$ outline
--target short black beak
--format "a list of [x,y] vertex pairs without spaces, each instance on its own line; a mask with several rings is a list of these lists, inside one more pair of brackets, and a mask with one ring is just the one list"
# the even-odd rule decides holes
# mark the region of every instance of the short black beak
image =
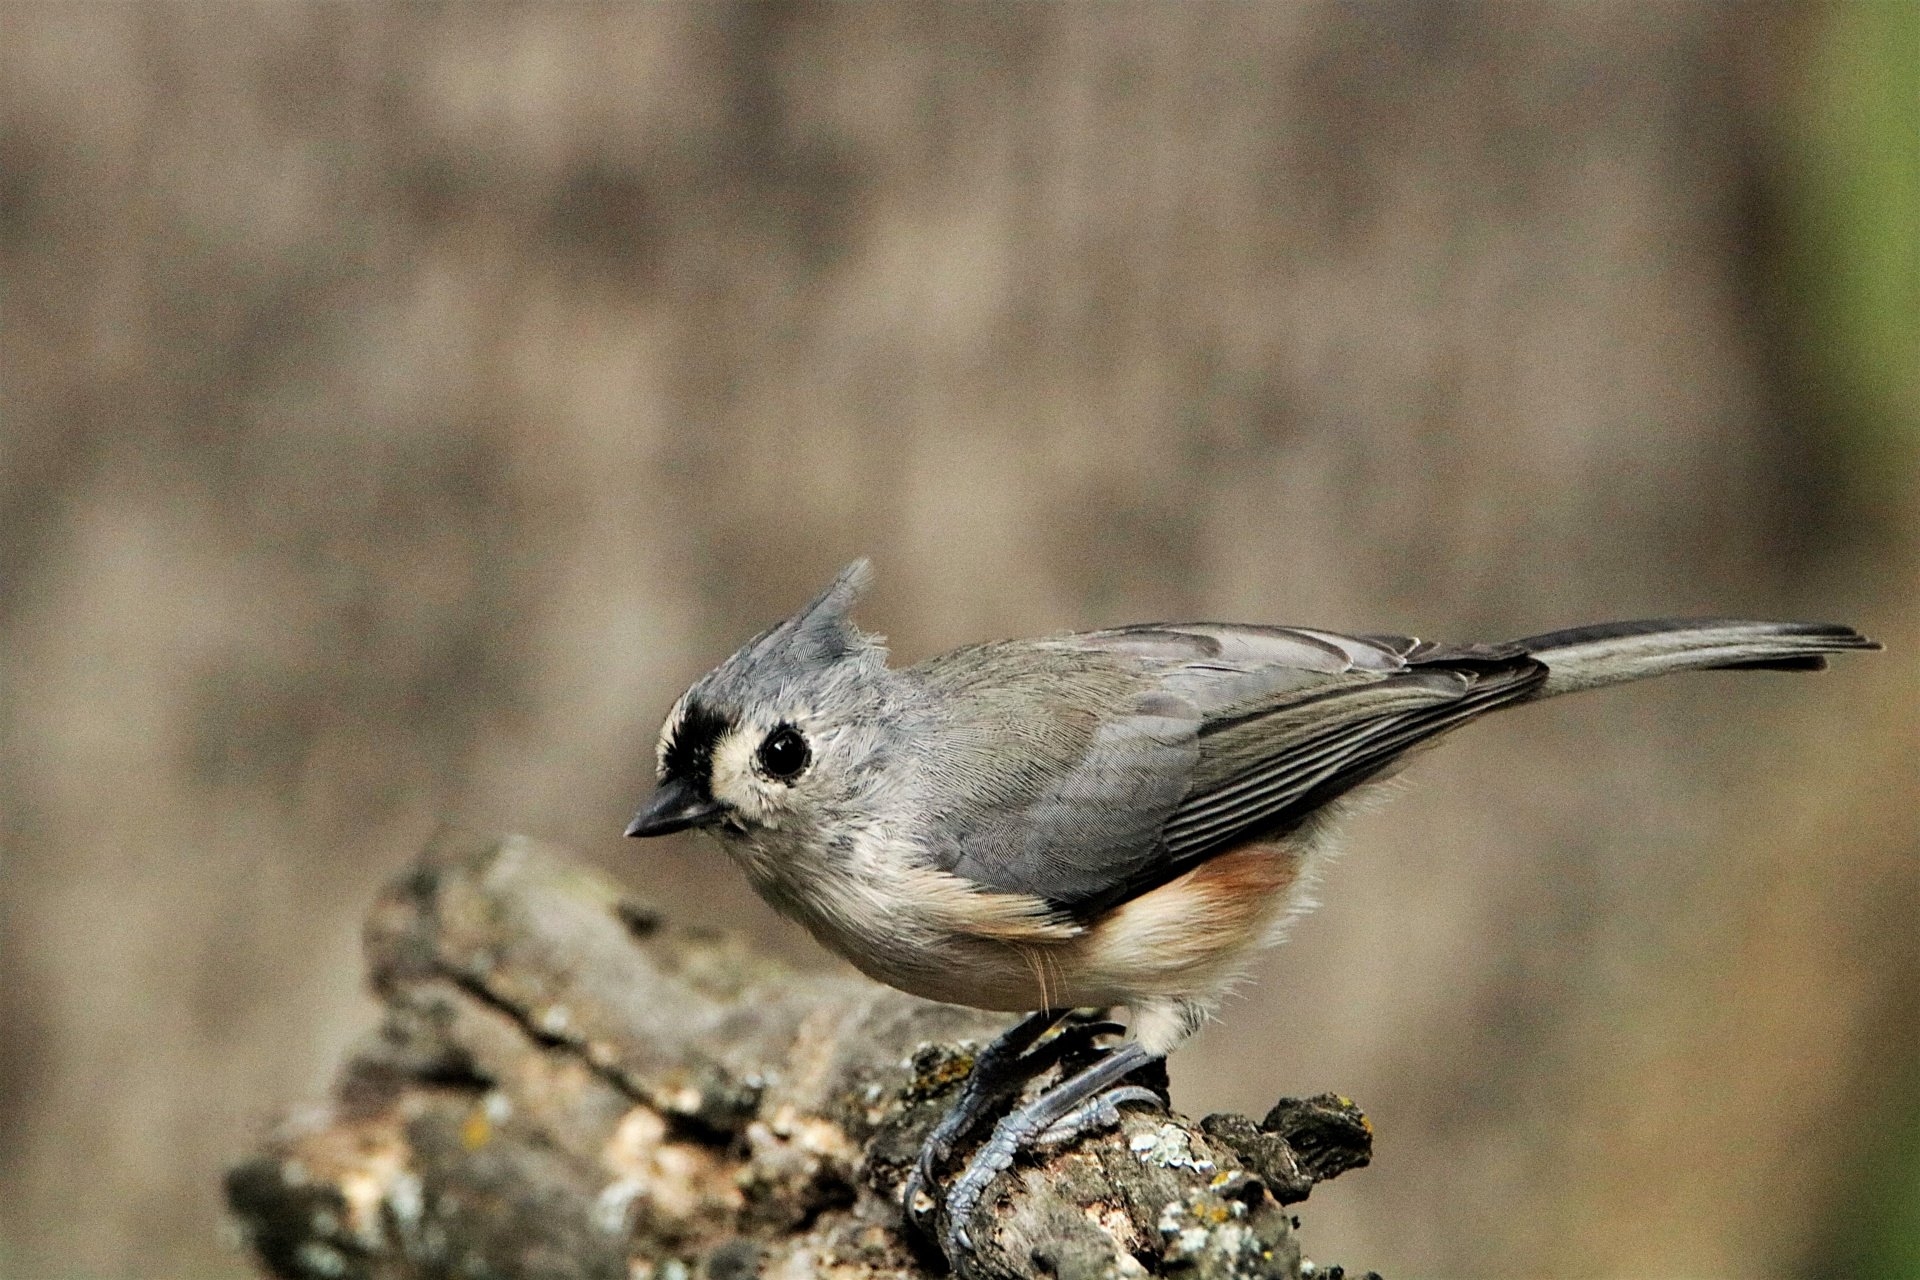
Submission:
[[625,835],[629,837],[651,837],[672,833],[702,824],[714,818],[721,812],[722,806],[713,800],[700,795],[690,785],[678,778],[669,778],[662,782],[626,828]]

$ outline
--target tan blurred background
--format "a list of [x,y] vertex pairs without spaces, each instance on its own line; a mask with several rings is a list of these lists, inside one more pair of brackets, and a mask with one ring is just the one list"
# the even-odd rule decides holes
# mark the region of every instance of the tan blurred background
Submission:
[[1398,803],[1357,823],[1316,915],[1174,1068],[1184,1107],[1262,1109],[1280,1094],[1337,1089],[1363,1101],[1381,1133],[1375,1167],[1322,1190],[1303,1211],[1311,1252],[1407,1277],[1920,1275],[1920,539],[1915,6],[578,7],[6,3],[0,11],[4,424],[0,439],[0,1275],[9,1280],[244,1276],[220,1229],[218,1174],[281,1109],[322,1094],[342,1050],[369,1022],[355,940],[364,905],[441,818],[562,839],[685,916],[745,927],[809,966],[830,963],[750,897],[713,847],[621,842],[662,711],[684,683],[862,552],[880,573],[862,616],[907,660],[970,639],[1163,617],[1219,617],[1491,639],[1616,616],[1723,613],[1852,621],[1890,646],[1820,678],[1701,676],[1522,710],[1471,731],[1417,768]]

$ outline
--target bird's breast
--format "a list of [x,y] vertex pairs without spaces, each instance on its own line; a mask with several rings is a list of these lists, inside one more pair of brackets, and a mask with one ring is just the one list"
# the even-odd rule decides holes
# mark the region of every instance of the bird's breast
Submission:
[[925,998],[985,1008],[1023,1010],[1036,1008],[1058,997],[1061,977],[1046,955],[1083,932],[1079,925],[1060,919],[1040,898],[991,890],[931,865],[921,847],[895,834],[868,831],[826,852],[775,836],[728,843],[729,851],[759,894],[777,910],[805,926],[815,939],[874,979]]

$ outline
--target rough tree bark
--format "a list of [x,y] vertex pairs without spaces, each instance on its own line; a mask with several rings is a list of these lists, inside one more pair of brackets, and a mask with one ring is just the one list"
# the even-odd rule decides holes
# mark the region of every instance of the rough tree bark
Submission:
[[[331,1102],[291,1116],[227,1177],[228,1203],[268,1273],[307,1280],[397,1280],[402,1277],[575,1278],[924,1275],[945,1265],[903,1233],[895,1204],[909,1161],[983,1042],[1005,1018],[921,1001],[848,976],[795,974],[727,937],[672,923],[564,855],[528,840],[445,831],[375,905],[366,934],[373,983],[386,1008],[382,1026],[348,1060]],[[994,1186],[974,1227],[980,1251],[965,1273],[982,1277],[1144,1275],[1299,1277],[1307,1272],[1288,1210],[1316,1181],[1367,1161],[1371,1133],[1352,1103],[1331,1097],[1282,1103],[1260,1124],[1232,1115],[1199,1121],[1130,1108],[1121,1128],[1018,1166]]]

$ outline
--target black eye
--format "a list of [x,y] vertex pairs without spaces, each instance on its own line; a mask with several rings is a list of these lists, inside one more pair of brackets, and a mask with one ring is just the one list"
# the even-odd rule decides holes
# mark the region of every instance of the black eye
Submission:
[[806,769],[811,757],[810,749],[804,736],[794,726],[782,724],[769,733],[758,748],[757,759],[762,771],[775,780],[791,781]]

